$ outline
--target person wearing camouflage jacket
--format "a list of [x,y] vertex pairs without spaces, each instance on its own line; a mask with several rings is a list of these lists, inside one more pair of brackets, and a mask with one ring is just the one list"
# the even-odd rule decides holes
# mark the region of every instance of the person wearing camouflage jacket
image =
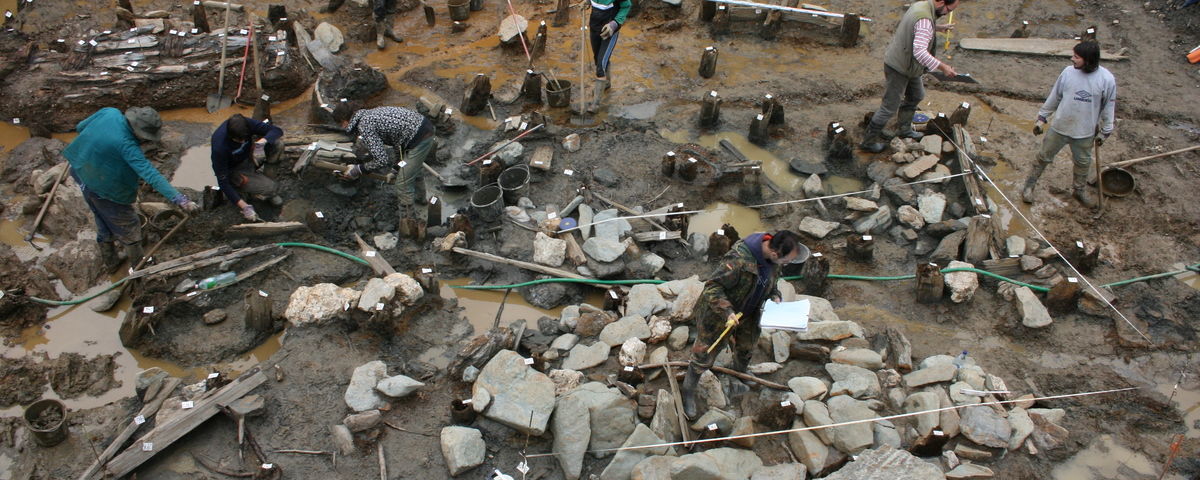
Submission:
[[[692,348],[688,371],[682,386],[684,413],[690,418],[696,418],[695,391],[700,375],[711,367],[719,347],[710,353],[709,349],[715,343],[728,344],[734,353],[734,370],[745,372],[760,334],[759,322],[764,305],[768,299],[778,301],[780,297],[777,285],[782,265],[792,263],[804,248],[800,249],[797,234],[783,229],[775,234],[755,233],[736,243],[724,256],[715,270],[705,282],[705,287],[694,313],[697,336]],[[730,321],[737,324],[723,340],[719,338]],[[749,388],[742,384],[738,393],[743,393]],[[737,314],[742,315],[734,321]]]

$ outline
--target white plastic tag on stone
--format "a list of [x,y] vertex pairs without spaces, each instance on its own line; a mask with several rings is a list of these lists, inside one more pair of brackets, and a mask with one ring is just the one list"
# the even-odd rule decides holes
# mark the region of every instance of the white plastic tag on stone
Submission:
[[844,130],[842,127],[837,127],[835,131],[834,132],[835,134],[839,134],[845,131]]
[[278,40],[276,36],[270,36],[269,35],[268,40],[273,42]]
[[140,425],[146,422],[146,420],[144,416],[143,415],[139,415],[134,418],[134,422],[136,425]]
[[14,125],[18,125],[21,123],[21,119],[19,118],[13,118],[13,123]]
[[106,76],[110,74],[109,72],[105,71],[100,73],[101,76]]
[[990,219],[992,217],[988,214],[982,214],[981,216],[986,219]]
[[712,97],[717,97],[718,95],[716,91],[710,91],[710,94],[708,94]]
[[524,358],[523,360],[525,365],[533,365],[534,361],[532,358]]
[[712,431],[716,431],[718,428],[718,426],[714,423],[712,423],[706,426],[707,430]]
[[268,95],[265,94],[260,97],[263,101],[269,101],[270,99],[269,95]]
[[551,212],[546,216],[550,219],[554,219],[557,218],[557,214],[555,212]]
[[262,290],[259,290],[258,293],[261,297],[269,297],[269,294],[266,292]]
[[186,36],[186,32],[182,31],[178,31],[176,35],[180,37],[182,37]]
[[756,115],[756,119],[759,121],[763,120],[764,118],[765,117],[761,114],[757,114],[759,115]]
[[177,34],[177,30],[172,29],[170,30],[169,31],[169,35],[175,35]]
[[317,144],[314,143],[309,145],[308,150],[313,151],[314,151],[318,148]]
[[190,297],[198,295],[201,292],[195,291],[187,293],[187,296]]
[[323,219],[324,217],[323,212],[319,211],[318,211],[314,214],[316,218]]
[[137,39],[129,39],[126,43],[133,44],[137,43]]
[[87,42],[93,47],[98,45],[98,41],[97,43],[94,39],[90,40]]
[[697,161],[698,160],[693,157],[689,157],[688,159],[689,163],[696,163]]
[[574,172],[570,169],[567,169],[563,171],[564,174],[568,176],[572,176]]
[[684,203],[681,202],[674,205],[678,208],[682,208],[684,207]]
[[423,274],[428,274],[433,272],[433,270],[429,268],[422,268],[421,270]]
[[385,304],[381,302],[376,304],[376,310],[380,311],[384,310],[385,306]]
[[980,140],[981,143],[986,143],[988,141],[986,137],[982,137],[981,135]]
[[527,127],[528,123],[526,122],[522,122],[519,127],[521,130],[525,130]]
[[473,399],[466,399],[461,402],[464,405],[470,405],[473,401]]
[[492,161],[491,159],[487,159],[482,162],[483,165],[489,165],[493,162]]
[[13,13],[11,11],[7,10],[5,12],[5,17],[7,18],[11,18],[13,17]]
[[673,151],[669,151],[665,154],[668,156],[674,157],[677,154]]
[[861,240],[868,241],[872,240],[873,237],[869,235],[863,235]]
[[184,409],[189,409],[194,408],[194,402],[192,401],[185,401],[181,402],[181,408]]
[[445,110],[445,114],[448,115],[452,115],[453,111],[453,109],[452,108],[448,108]]
[[154,308],[153,306],[147,306],[143,308],[143,313],[149,314],[153,313],[155,309]]
[[789,407],[793,404],[789,401],[785,400],[784,402],[783,400],[780,404],[781,407]]
[[632,366],[626,366],[622,369],[627,372],[631,372],[634,371],[634,367]]
[[133,67],[137,67],[139,64],[139,62],[135,61],[131,63],[132,68]]
[[964,108],[969,108],[970,106],[970,104],[969,103],[964,101],[961,105],[963,109]]
[[1010,253],[1009,258],[1019,258],[1019,255],[1015,254],[1011,254]]
[[135,70],[134,67],[130,66],[126,68],[128,69],[127,70],[131,72]]
[[822,253],[818,252],[814,252],[813,254],[812,252],[812,257],[822,257],[823,255]]
[[975,199],[975,203],[978,204],[982,205],[983,203],[982,199]]
[[1084,248],[1084,245],[1082,241],[1077,241],[1076,244],[1077,247],[1080,248]]
[[1092,28],[1088,28],[1087,31],[1088,34],[1094,34],[1095,32],[1096,31]]
[[836,122],[832,124],[831,127],[836,129],[836,128],[840,127],[840,123]]
[[262,469],[267,470],[273,469],[273,464],[269,463],[264,463],[261,465]]
[[401,161],[397,163],[400,168],[403,168],[407,166],[407,162],[405,161]]
[[202,3],[198,0],[195,0],[193,3],[193,5],[199,5]]
[[945,434],[942,430],[936,429],[931,432],[936,436],[944,436]]
[[364,254],[368,257],[374,257],[376,256],[376,252],[374,251],[368,251]]
[[725,235],[725,231],[722,229],[718,229],[716,232],[717,235]]
[[82,46],[83,45],[85,44],[85,41],[81,40],[80,39],[77,43],[77,44]]
[[1078,281],[1079,280],[1075,277],[1068,277],[1067,280],[1068,282],[1073,283],[1077,283]]
[[343,310],[347,312],[350,307],[350,305],[347,301],[347,303],[344,303]]
[[438,202],[438,198],[436,197],[431,197],[430,202],[431,205],[436,205]]
[[526,461],[522,460],[516,467],[517,470],[521,472],[523,476],[529,472],[530,471],[530,467],[528,465]]
[[249,30],[243,29],[239,31],[241,35],[247,35]]
[[143,442],[142,445],[142,451],[144,451],[148,452],[153,451],[153,443],[151,442]]
[[214,379],[218,378],[220,374],[217,372],[213,372],[209,374],[208,374],[206,378],[209,379]]

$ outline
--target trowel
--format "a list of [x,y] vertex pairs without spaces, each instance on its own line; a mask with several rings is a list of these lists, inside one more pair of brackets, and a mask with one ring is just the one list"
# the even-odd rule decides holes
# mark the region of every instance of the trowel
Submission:
[[953,82],[977,84],[979,83],[970,73],[958,73],[955,77],[950,77],[939,71],[928,72],[933,77],[943,82]]

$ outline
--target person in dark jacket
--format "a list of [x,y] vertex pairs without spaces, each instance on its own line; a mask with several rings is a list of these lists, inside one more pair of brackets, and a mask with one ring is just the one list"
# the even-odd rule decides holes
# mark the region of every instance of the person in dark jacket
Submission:
[[122,246],[131,265],[136,265],[143,256],[142,238],[139,218],[134,208],[140,179],[145,181],[164,197],[187,212],[196,212],[200,208],[185,195],[177,191],[146,158],[142,148],[159,141],[162,122],[157,112],[151,107],[130,107],[124,114],[116,108],[106,106],[77,124],[78,135],[63,152],[70,165],[71,174],[82,190],[85,201],[94,214],[101,257],[107,272],[114,273],[120,264],[115,244]]
[[[747,370],[756,343],[760,335],[759,323],[766,300],[781,301],[777,285],[782,266],[796,261],[802,253],[807,257],[807,248],[800,244],[796,233],[782,229],[773,235],[765,233],[755,233],[736,243],[719,262],[718,268],[709,276],[694,314],[698,334],[692,348],[687,374],[681,387],[682,401],[685,413],[691,420],[697,416],[696,387],[702,373],[712,367],[713,360],[720,347],[709,352],[729,323],[736,325],[721,342],[730,346],[734,353],[734,370],[743,372]],[[742,392],[749,389],[735,380],[742,388]]]
[[212,168],[217,180],[218,186],[229,201],[239,209],[246,220],[253,222],[261,220],[254,208],[242,196],[243,194],[259,199],[269,199],[272,204],[277,206],[282,204],[282,199],[276,195],[277,185],[275,181],[257,171],[253,158],[256,136],[266,140],[265,152],[268,159],[277,159],[283,150],[282,139],[283,129],[268,123],[247,118],[240,114],[233,114],[213,132],[211,143],[211,156]]

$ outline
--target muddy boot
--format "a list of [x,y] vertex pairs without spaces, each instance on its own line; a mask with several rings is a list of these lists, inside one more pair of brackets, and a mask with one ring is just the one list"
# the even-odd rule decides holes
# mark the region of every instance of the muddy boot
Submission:
[[386,45],[385,35],[384,35],[382,22],[378,22],[376,26],[376,43],[377,49],[381,50],[385,49]]
[[323,13],[333,13],[341,7],[345,0],[329,0],[326,6],[319,10]]
[[394,32],[393,21],[393,17],[389,14],[385,19],[380,22],[383,27],[383,32],[384,36],[398,43],[403,43],[403,38],[399,36]]
[[1032,204],[1034,201],[1034,191],[1036,184],[1046,167],[1046,164],[1036,161],[1030,174],[1025,181],[1021,194],[1022,194],[1022,199],[1025,203]]
[[872,124],[868,126],[863,139],[859,146],[860,149],[871,153],[881,153],[887,146],[881,136],[881,130],[883,129]]
[[[751,388],[750,385],[740,379],[733,376],[727,376],[726,393],[728,399],[732,399],[749,392]],[[732,370],[743,373],[747,373],[750,356],[741,357],[743,355],[736,355],[733,363],[731,366]]]
[[1091,187],[1087,186],[1087,169],[1083,168],[1081,173],[1077,168],[1073,176],[1073,196],[1084,206],[1090,209],[1095,209],[1098,205],[1098,200]]
[[121,261],[113,242],[98,242],[100,253],[104,271],[110,275],[116,272],[120,266]]
[[606,93],[608,81],[605,79],[595,79],[593,87],[593,95],[591,101],[588,106],[587,111],[589,113],[594,113],[598,111]]
[[693,363],[689,362],[687,373],[683,382],[680,386],[680,392],[684,413],[687,418],[693,420],[699,417],[698,406],[696,400],[696,392],[699,378],[703,370]]
[[915,114],[915,110],[902,109],[897,113],[897,127],[896,136],[903,138],[909,138],[915,140],[920,140],[925,135],[914,130],[912,124],[912,120]]
[[123,246],[131,269],[136,268],[138,264],[141,260],[144,254],[143,248],[141,242],[137,242]]

